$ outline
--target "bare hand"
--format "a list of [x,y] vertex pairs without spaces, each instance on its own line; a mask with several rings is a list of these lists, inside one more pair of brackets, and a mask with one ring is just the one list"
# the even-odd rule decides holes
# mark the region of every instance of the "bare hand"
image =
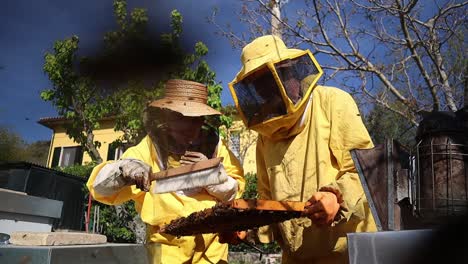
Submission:
[[247,235],[247,232],[245,231],[237,231],[235,232],[224,232],[219,234],[219,242],[222,243],[227,243],[232,245],[236,245],[242,242],[240,241],[244,239],[245,239]]
[[208,159],[203,153],[197,152],[186,151],[184,155],[181,157],[180,162],[183,165],[188,165],[199,162],[203,160],[207,160]]
[[335,194],[331,192],[317,192],[307,202],[304,210],[303,215],[309,217],[313,222],[315,224],[319,226],[328,226],[332,224],[335,217],[338,212],[340,205]]

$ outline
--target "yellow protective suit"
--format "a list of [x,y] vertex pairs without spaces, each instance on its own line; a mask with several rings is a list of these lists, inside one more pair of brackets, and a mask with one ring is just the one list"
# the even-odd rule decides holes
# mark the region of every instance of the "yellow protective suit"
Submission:
[[[169,264],[180,263],[227,263],[228,245],[219,243],[217,234],[208,234],[192,236],[186,236],[178,238],[170,235],[157,233],[161,225],[168,223],[175,218],[187,216],[191,213],[212,207],[216,204],[216,199],[205,191],[189,196],[183,196],[175,193],[155,194],[148,192],[143,192],[134,186],[126,187],[114,195],[106,197],[98,195],[93,188],[93,183],[99,171],[107,162],[95,167],[87,183],[88,188],[95,199],[100,202],[111,205],[120,204],[129,200],[134,200],[136,209],[147,226],[147,238],[150,257],[154,263],[165,263]],[[147,136],[136,146],[130,148],[123,154],[122,158],[133,158],[141,160],[151,166],[154,173],[160,171],[158,157],[150,137]],[[242,167],[239,162],[221,140],[217,148],[217,157],[224,157],[223,164],[228,175],[237,180],[239,189],[237,197],[241,196],[245,186]]]
[[301,218],[295,219],[261,229],[259,233],[261,241],[265,243],[274,239],[279,242],[283,250],[283,263],[347,263],[346,232],[376,231],[376,226],[372,216],[361,184],[350,155],[350,150],[362,148],[373,148],[372,143],[368,133],[362,122],[357,106],[349,94],[337,88],[318,86],[313,91],[309,106],[305,109],[303,124],[282,124],[290,127],[291,136],[282,139],[278,139],[261,135],[258,140],[257,147],[257,166],[258,188],[260,198],[276,200],[306,201],[317,191],[330,191],[343,195],[344,201],[333,226],[320,228],[312,224],[310,218]]

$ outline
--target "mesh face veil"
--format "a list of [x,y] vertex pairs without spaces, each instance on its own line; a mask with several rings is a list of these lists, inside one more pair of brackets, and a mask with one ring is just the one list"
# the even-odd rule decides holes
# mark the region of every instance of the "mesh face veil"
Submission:
[[269,123],[287,116],[293,115],[301,110],[310,97],[311,91],[322,74],[322,70],[309,50],[304,51],[299,51],[294,54],[280,60],[273,60],[265,63],[254,70],[250,71],[245,77],[239,78],[230,84],[230,89],[237,107],[247,127],[254,129],[257,125]]

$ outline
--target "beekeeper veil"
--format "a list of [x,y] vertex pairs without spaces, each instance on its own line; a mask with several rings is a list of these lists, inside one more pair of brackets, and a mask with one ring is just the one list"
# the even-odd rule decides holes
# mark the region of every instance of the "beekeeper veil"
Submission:
[[322,74],[322,70],[309,50],[288,49],[280,38],[268,35],[256,39],[245,47],[242,52],[241,59],[243,67],[229,86],[237,108],[246,126],[268,137],[281,138],[295,133],[291,130],[303,113],[315,84]]

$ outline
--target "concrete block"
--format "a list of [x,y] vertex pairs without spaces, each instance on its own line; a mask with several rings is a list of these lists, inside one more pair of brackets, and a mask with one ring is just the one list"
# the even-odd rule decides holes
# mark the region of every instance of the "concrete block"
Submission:
[[[154,262],[148,260],[146,248],[143,244],[115,244],[105,243],[107,244],[89,245],[73,245],[51,246],[29,246],[7,245],[0,245],[0,263],[33,264],[116,264],[114,263],[149,264]],[[158,257],[155,263],[160,263]]]
[[14,245],[33,246],[42,246],[65,245],[80,245],[99,244],[103,244],[107,242],[106,236],[98,234],[83,233],[77,232],[13,232],[10,239],[10,243]]

